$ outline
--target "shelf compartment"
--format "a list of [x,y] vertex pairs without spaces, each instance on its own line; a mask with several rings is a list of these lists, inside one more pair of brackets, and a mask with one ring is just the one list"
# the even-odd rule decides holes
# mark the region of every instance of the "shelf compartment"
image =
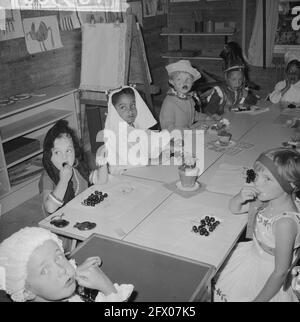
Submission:
[[12,168],[8,171],[9,178],[11,187],[14,189],[20,185],[24,183],[26,183],[31,180],[35,180],[36,177],[40,175],[43,170],[43,167],[41,162],[36,161],[32,160],[32,161],[25,162]]
[[43,153],[43,145],[44,139],[46,134],[42,135],[40,135],[40,136],[36,138],[40,143],[40,148],[37,150],[11,163],[7,164],[7,167],[8,169],[18,164],[19,163],[23,162],[42,153]]
[[7,125],[0,128],[3,143],[23,135],[29,133],[46,126],[59,120],[67,117],[73,114],[73,111],[53,109],[52,110],[48,110],[37,114],[30,117],[25,118],[12,124]]

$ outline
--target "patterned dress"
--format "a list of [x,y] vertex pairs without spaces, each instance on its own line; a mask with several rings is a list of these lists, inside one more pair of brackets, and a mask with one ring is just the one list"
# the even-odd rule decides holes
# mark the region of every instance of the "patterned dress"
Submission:
[[[265,208],[260,208],[256,217],[255,226],[253,237],[253,241],[239,243],[220,275],[214,289],[214,301],[231,301],[235,302],[239,301],[244,302],[253,301],[260,292],[274,269],[275,261],[274,253],[275,245],[275,237],[273,233],[273,226],[281,217],[288,217],[293,219],[298,228],[298,232],[295,241],[294,250],[300,246],[300,216],[298,213],[288,212],[269,218],[264,215]],[[281,302],[291,302],[298,301],[296,295],[289,289],[285,292],[282,287],[279,291],[270,301]]]

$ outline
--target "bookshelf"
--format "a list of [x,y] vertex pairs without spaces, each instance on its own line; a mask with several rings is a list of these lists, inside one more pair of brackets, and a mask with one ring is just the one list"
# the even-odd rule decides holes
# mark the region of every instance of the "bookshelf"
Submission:
[[[43,141],[47,132],[53,125],[57,121],[63,119],[67,120],[70,126],[80,135],[78,118],[79,108],[79,102],[78,93],[76,89],[64,87],[53,86],[37,91],[26,100],[19,101],[12,105],[0,107],[0,204],[2,204],[2,213],[5,213],[38,193],[38,182],[43,169],[42,164]],[[32,145],[16,146],[18,142],[23,140],[35,143]]]

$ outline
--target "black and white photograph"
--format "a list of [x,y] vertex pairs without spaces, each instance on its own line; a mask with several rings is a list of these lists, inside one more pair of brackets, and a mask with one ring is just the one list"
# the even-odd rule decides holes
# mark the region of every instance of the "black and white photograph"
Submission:
[[200,320],[207,302],[300,302],[300,1],[280,0],[0,0],[0,302],[102,302],[97,311],[98,318],[147,319],[180,317]]

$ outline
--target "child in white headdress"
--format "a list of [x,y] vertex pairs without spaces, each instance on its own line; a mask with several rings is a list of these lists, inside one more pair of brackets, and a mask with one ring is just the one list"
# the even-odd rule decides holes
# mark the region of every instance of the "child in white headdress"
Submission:
[[99,267],[101,261],[99,257],[90,257],[81,265],[77,267],[74,262],[67,260],[63,252],[62,243],[56,235],[45,229],[36,227],[26,227],[15,233],[1,243],[0,248],[0,289],[4,289],[10,296],[12,300],[18,302],[33,301],[37,302],[52,301],[61,301],[84,302],[83,297],[76,293],[78,289],[78,284],[80,289],[85,288],[93,289],[99,291],[94,302],[123,301],[129,297],[133,289],[131,284],[114,285]]
[[160,113],[160,124],[162,129],[166,129],[169,131],[176,129],[183,130],[196,128],[201,129],[207,129],[205,122],[209,117],[208,116],[197,111],[195,107],[196,105],[195,100],[199,103],[200,101],[194,92],[191,91],[194,82],[200,78],[201,74],[197,69],[193,68],[188,60],[181,60],[177,62],[167,65],[166,69],[168,73],[170,88],[163,102]]
[[[131,167],[147,165],[149,159],[157,158],[165,147],[169,146],[170,138],[170,134],[166,131],[159,132],[148,130],[157,123],[149,109],[137,91],[132,87],[126,85],[121,88],[114,91],[109,94],[108,105],[108,111],[104,131],[99,132],[96,139],[98,142],[105,141],[105,145],[99,148],[97,152],[97,164],[103,164],[107,161],[110,168],[110,172],[114,174]],[[153,144],[155,138],[160,138],[160,144]],[[107,156],[104,162],[103,155]],[[102,153],[105,148],[106,153]]]
[[285,70],[285,79],[277,83],[273,92],[269,96],[271,103],[281,103],[285,105],[293,104],[296,105],[300,105],[300,55],[292,52],[287,52],[285,55],[285,63],[287,64]]

